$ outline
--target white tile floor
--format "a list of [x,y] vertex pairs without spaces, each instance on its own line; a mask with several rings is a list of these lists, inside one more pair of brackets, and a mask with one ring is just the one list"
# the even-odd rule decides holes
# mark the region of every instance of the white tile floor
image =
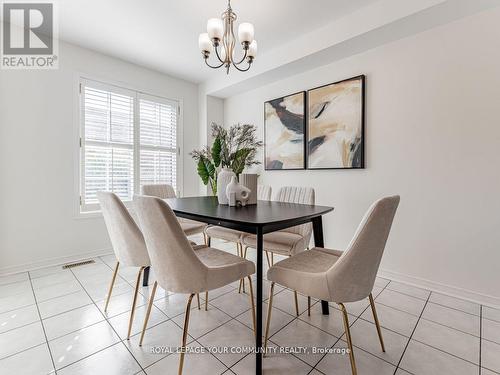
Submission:
[[[180,344],[186,296],[158,290],[143,348],[138,346],[140,332],[151,287],[141,287],[131,340],[125,339],[137,269],[123,267],[116,282],[108,312],[104,314],[104,303],[115,260],[112,255],[95,259],[94,264],[67,270],[57,266],[0,278],[0,374],[16,375],[43,374],[177,374],[178,354],[152,353],[152,346],[175,347]],[[359,374],[396,375],[420,374],[489,375],[500,374],[500,310],[480,305],[399,283],[378,278],[373,292],[377,305],[387,351],[381,352],[368,301],[347,304]],[[319,304],[315,300],[311,316],[307,316],[305,296],[299,296],[300,316],[296,318],[292,291],[276,286],[271,331],[270,346],[275,348],[300,346],[338,348],[341,352],[346,346],[340,311],[332,303],[330,316],[322,316]],[[194,301],[189,330],[189,347],[194,349],[203,347],[252,346],[253,337],[248,295],[238,293],[238,283],[210,292],[208,311],[198,310]],[[296,354],[270,354],[264,361],[265,374],[351,374],[348,354]],[[254,374],[254,355],[242,353],[190,354],[186,355],[185,374]],[[233,245],[214,241],[215,246],[234,252]],[[264,283],[266,300],[269,283]]]

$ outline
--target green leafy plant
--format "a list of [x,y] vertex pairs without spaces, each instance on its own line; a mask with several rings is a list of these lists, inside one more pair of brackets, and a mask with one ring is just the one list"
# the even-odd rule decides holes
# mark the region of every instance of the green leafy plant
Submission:
[[193,150],[190,154],[197,164],[197,171],[204,184],[210,186],[213,195],[217,195],[217,174],[221,168],[229,168],[239,177],[245,168],[254,165],[261,164],[255,159],[258,149],[262,146],[262,142],[257,140],[256,133],[256,126],[249,124],[236,124],[227,129],[213,122],[211,128],[214,141],[211,147],[207,146],[198,150]]

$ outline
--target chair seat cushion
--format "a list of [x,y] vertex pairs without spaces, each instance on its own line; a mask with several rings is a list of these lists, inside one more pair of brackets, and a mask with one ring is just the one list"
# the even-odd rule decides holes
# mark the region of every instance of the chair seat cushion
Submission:
[[195,235],[193,234],[203,233],[204,229],[205,229],[206,225],[205,223],[191,222],[185,222],[181,221],[180,223],[181,227],[184,232],[186,236]]
[[239,231],[219,226],[209,226],[205,229],[205,233],[210,237],[238,243],[242,237],[243,233]]
[[[299,234],[281,231],[266,233],[263,237],[263,246],[265,250],[288,256],[293,255],[304,250],[306,246],[304,237]],[[255,249],[257,245],[257,239],[255,235],[248,235],[243,237],[242,241],[244,245]]]
[[215,289],[226,285],[245,277],[252,275],[255,271],[255,266],[253,262],[221,250],[205,246],[205,247],[197,246],[195,253],[202,262],[208,267],[207,286],[207,290]]
[[277,263],[268,270],[267,275],[268,280],[310,296],[326,300],[330,300],[330,295],[327,282],[326,273],[334,264],[339,259],[342,252],[336,250],[332,250],[320,248],[314,248],[311,250],[302,252],[294,256],[285,259]]

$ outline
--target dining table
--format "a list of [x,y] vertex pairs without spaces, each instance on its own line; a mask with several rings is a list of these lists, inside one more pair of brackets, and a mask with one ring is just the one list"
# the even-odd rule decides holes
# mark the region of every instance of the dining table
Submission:
[[[262,314],[263,294],[263,254],[264,250],[263,245],[264,235],[268,233],[307,223],[312,223],[314,242],[315,247],[324,247],[322,216],[332,211],[333,207],[273,201],[259,201],[253,205],[239,206],[219,205],[217,197],[205,196],[203,197],[189,197],[165,199],[175,214],[179,217],[207,223],[207,224],[221,226],[256,235],[257,240],[256,277],[256,320],[255,353],[256,375],[262,374],[262,360],[263,356],[262,337],[263,318]],[[322,314],[329,315],[328,301],[321,301]],[[143,284],[148,284],[149,269],[145,269]]]

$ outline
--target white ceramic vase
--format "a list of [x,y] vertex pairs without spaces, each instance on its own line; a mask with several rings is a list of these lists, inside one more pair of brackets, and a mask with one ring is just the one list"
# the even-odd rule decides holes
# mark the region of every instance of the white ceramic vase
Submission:
[[236,177],[235,173],[229,168],[224,168],[218,173],[217,182],[217,191],[218,203],[222,205],[227,205],[228,203],[228,198],[226,194],[226,189],[227,185],[231,182],[232,177]]
[[230,183],[226,186],[226,195],[229,202],[231,206],[235,206],[240,204],[245,207],[250,196],[251,190],[248,188],[240,184],[237,180],[236,176],[233,176]]

